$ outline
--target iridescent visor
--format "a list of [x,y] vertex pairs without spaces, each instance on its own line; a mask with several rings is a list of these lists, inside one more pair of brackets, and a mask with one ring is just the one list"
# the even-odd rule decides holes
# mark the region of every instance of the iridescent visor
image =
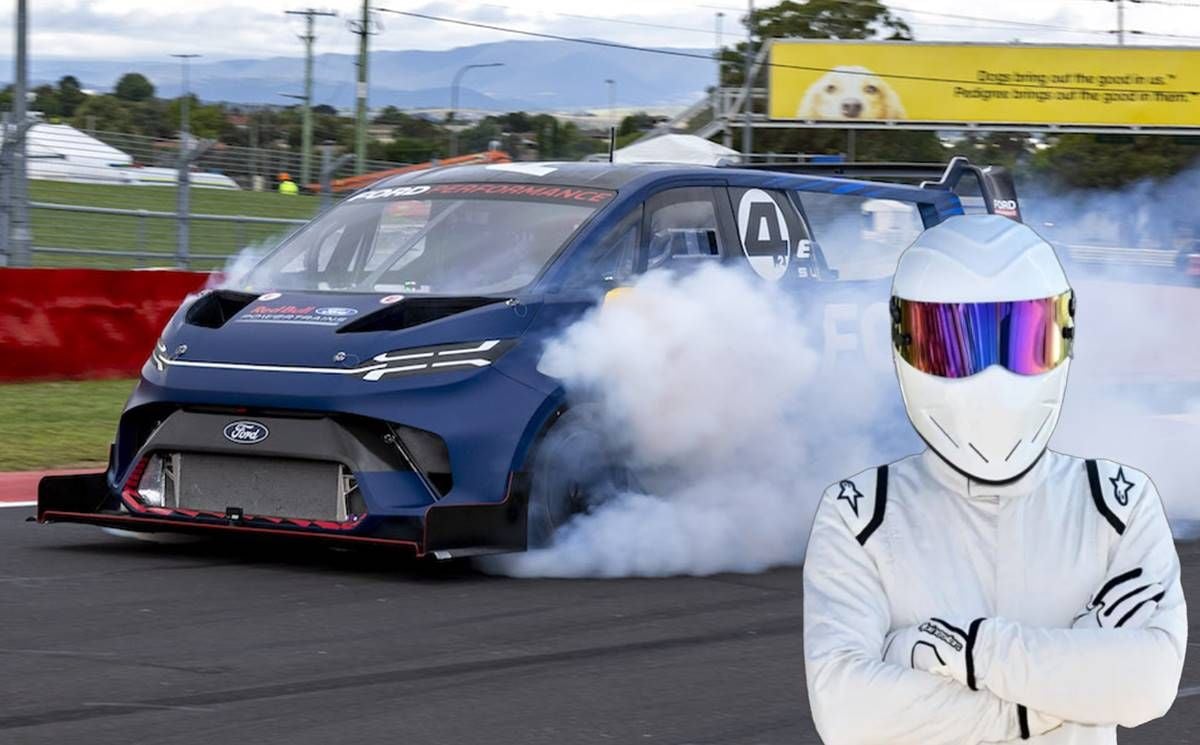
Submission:
[[893,343],[903,359],[918,370],[941,377],[960,378],[971,376],[993,365],[1000,365],[1017,374],[1035,375],[1051,371],[1071,355],[1073,336],[1073,294],[1069,291],[1053,297],[1024,301],[985,303],[935,303],[911,301],[892,297]]

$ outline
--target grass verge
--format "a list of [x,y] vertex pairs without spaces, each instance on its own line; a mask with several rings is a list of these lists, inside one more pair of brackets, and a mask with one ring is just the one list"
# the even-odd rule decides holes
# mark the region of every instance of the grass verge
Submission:
[[10,471],[73,466],[106,460],[119,415],[134,385],[133,379],[115,380],[0,384],[0,471]]
[[[171,218],[93,214],[35,208],[30,211],[34,245],[40,247],[151,251],[173,254],[177,245],[178,223]],[[29,182],[30,200],[58,204],[166,212],[176,210],[177,188],[158,186],[87,184],[34,180]],[[301,195],[288,196],[275,193],[193,188],[190,192],[190,212],[200,214],[308,219],[318,210],[319,201],[315,196]],[[190,230],[190,245],[192,253],[229,255],[249,245],[274,242],[293,230],[294,225],[238,223],[192,218]],[[58,266],[128,267],[140,265],[138,261],[123,257],[63,255],[35,252],[35,266]],[[217,268],[221,262],[197,262],[197,268]],[[141,265],[162,265],[162,259],[142,260]]]

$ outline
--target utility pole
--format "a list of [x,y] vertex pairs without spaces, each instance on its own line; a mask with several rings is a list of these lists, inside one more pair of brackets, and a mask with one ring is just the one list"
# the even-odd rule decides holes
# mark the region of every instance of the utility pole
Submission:
[[14,266],[27,266],[31,265],[31,234],[28,215],[26,136],[28,130],[26,93],[27,89],[27,33],[28,17],[26,0],[17,0],[16,18],[15,73],[13,96],[13,114],[16,143],[12,155],[10,232]]
[[334,17],[337,13],[326,11],[319,11],[312,8],[301,10],[288,10],[284,14],[305,16],[306,33],[298,37],[305,43],[305,78],[303,102],[302,143],[300,183],[303,188],[310,184],[312,148],[312,118],[313,64],[313,48],[315,40],[314,30],[315,18],[319,16]]
[[192,151],[190,133],[190,113],[189,72],[190,60],[202,56],[194,53],[169,55],[181,60],[182,75],[181,80],[181,123],[177,183],[177,263],[182,268],[187,268],[189,263],[190,216],[190,167],[192,159]]
[[350,21],[349,25],[352,32],[359,36],[359,52],[357,64],[356,105],[356,124],[355,173],[360,174],[365,173],[366,157],[367,98],[368,88],[368,37],[375,33],[370,15],[369,0],[363,0],[360,21]]
[[754,5],[753,0],[748,0],[748,15],[746,20],[747,36],[744,64],[744,74],[745,78],[743,108],[744,115],[743,120],[742,151],[745,156],[749,156],[752,151],[752,111],[753,107],[752,98],[753,81],[751,73],[754,55],[753,42],[754,18]]

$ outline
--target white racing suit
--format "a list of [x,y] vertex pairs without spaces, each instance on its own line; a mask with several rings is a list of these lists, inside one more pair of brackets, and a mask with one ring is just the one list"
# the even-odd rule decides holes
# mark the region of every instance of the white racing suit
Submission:
[[[1088,461],[1049,451],[1021,478],[1004,485],[973,482],[929,450],[837,483],[824,493],[812,531],[804,569],[804,642],[809,699],[816,728],[826,745],[967,745],[1028,739],[1044,745],[1095,745],[1116,743],[1116,725],[1131,727],[1164,715],[1176,696],[1186,647],[1187,619],[1177,554],[1157,490],[1144,473],[1107,461]],[[920,624],[933,617],[977,629],[968,644],[975,690],[950,678],[881,661],[888,632]],[[1142,628],[1071,629],[1072,623],[1106,581],[1137,568],[1166,591]]]

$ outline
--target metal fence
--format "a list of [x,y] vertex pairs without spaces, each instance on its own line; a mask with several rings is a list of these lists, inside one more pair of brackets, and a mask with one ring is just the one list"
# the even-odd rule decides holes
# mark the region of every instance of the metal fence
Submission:
[[[300,153],[286,149],[236,147],[194,139],[186,142],[99,131],[83,131],[64,125],[36,123],[25,130],[6,122],[0,135],[0,266],[172,267],[206,269],[219,267],[244,248],[264,249],[305,223],[333,198],[330,182],[354,174],[353,162],[328,145],[315,156],[312,171],[320,176],[314,184],[301,184],[298,195],[277,192],[278,174],[300,175]],[[189,158],[187,200],[180,199],[180,167]],[[404,164],[368,160],[366,172],[395,168]],[[18,167],[24,149],[24,169]]]

